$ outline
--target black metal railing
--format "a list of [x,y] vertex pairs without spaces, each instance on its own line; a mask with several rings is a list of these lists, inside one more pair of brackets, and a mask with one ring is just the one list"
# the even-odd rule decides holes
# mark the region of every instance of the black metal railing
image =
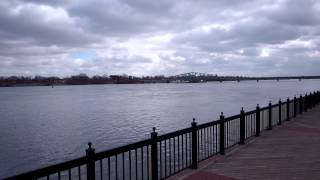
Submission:
[[190,127],[162,135],[158,135],[154,127],[150,139],[145,140],[109,150],[96,153],[91,143],[88,143],[88,149],[86,149],[86,156],[76,159],[7,178],[6,179],[84,179],[92,180],[97,179],[135,180],[139,179],[144,180],[152,179],[154,180],[167,178],[187,168],[198,169],[198,163],[217,154],[225,155],[227,149],[239,144],[245,144],[246,140],[254,136],[260,136],[260,132],[266,130],[272,130],[272,128],[283,123],[283,121],[288,121],[291,119],[313,107],[320,102],[320,92],[318,91],[296,98],[283,100],[279,100],[277,104],[273,104],[269,102],[268,106],[260,108],[258,104],[256,109],[251,111],[245,112],[242,107],[240,114],[225,118],[222,112],[218,120],[198,125],[194,118]]

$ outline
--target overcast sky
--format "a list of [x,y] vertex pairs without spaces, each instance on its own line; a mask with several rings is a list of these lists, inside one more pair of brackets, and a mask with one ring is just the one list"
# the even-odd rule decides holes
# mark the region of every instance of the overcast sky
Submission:
[[0,0],[0,75],[48,75],[66,76],[74,74],[85,73],[89,75],[117,74],[150,75],[162,74],[171,75],[192,71],[222,75],[247,75],[251,76],[288,75],[320,75],[320,1],[304,0],[262,0],[256,1],[234,0],[161,0],[157,1],[149,0]]

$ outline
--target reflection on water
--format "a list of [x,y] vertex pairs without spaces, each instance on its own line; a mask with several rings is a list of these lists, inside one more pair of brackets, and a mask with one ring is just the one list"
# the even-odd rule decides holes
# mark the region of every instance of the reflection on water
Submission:
[[0,178],[6,176],[85,155],[85,149],[88,141],[92,141],[95,148],[100,151],[149,137],[153,126],[157,127],[160,134],[189,126],[193,117],[200,123],[217,119],[222,110],[226,116],[239,113],[241,106],[246,110],[253,110],[258,103],[265,106],[270,99],[277,104],[279,98],[284,99],[298,94],[320,89],[320,80],[305,80],[301,81],[293,80],[291,81],[266,81],[235,82],[187,84],[152,84],[118,85],[74,86],[40,87],[18,87],[0,88],[0,121],[1,125],[0,138],[1,147],[0,160]]

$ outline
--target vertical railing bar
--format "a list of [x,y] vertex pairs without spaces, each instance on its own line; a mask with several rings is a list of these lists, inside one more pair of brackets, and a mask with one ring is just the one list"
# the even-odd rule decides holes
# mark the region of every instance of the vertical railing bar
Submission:
[[211,150],[212,146],[212,135],[211,137],[212,133],[212,129],[211,131],[212,126],[209,126],[208,129],[208,153],[209,157],[210,157],[212,153],[211,154],[212,148]]
[[210,156],[211,156],[215,153],[213,151],[214,143],[213,128],[215,126],[210,126],[210,133],[209,131],[210,139]]
[[118,154],[116,154],[115,157],[115,168],[116,176],[116,180],[118,180]]
[[100,166],[100,179],[103,180],[103,172],[102,159],[99,160]]
[[215,147],[215,154],[219,153],[218,152],[218,125],[215,125],[215,130],[216,128],[215,135],[215,144],[216,142]]
[[144,158],[143,151],[144,147],[139,148],[141,149],[141,179],[143,180],[144,178],[144,169],[143,171],[144,167]]
[[124,151],[122,154],[122,174],[123,178],[121,179],[125,180],[125,164],[124,155]]
[[138,178],[138,162],[137,153],[137,149],[135,149],[135,174],[137,180]]
[[183,142],[184,138],[182,137],[184,137],[182,133],[181,138],[182,138],[181,141],[181,152],[182,166],[181,166],[183,170],[184,167],[184,152],[183,154],[184,150]]
[[175,158],[176,150],[175,146],[176,148],[175,137],[173,137],[173,173],[177,172],[176,171],[176,156]]
[[164,171],[164,175],[165,173],[164,177],[167,177],[167,140],[164,140],[164,155],[165,153],[164,158],[165,162],[163,163],[165,164]]
[[149,156],[149,146],[147,146],[147,179],[149,180],[150,179],[149,172],[150,171],[149,164],[150,159]]
[[196,131],[197,137],[196,135],[197,139],[197,152],[196,150],[197,154],[197,160],[201,159],[200,158],[200,130],[198,130]]
[[189,163],[191,167],[192,165],[192,133],[189,133]]
[[129,159],[129,179],[131,180],[132,179],[132,175],[131,162],[131,150],[128,151]]
[[210,125],[208,128],[207,126],[207,143],[206,141],[207,147],[207,157],[210,157],[210,145],[211,141],[210,140],[210,134],[211,136],[210,132],[211,134],[210,127],[211,129]]
[[172,173],[171,171],[172,167],[172,162],[171,164],[172,160],[172,156],[171,153],[172,155],[171,151],[172,147],[171,149],[171,138],[169,138],[169,168],[170,166],[169,171],[169,175],[173,174]]
[[81,180],[81,168],[82,167],[78,166],[78,170],[79,180]]
[[225,122],[225,148],[228,148],[228,125],[229,121]]
[[208,140],[207,145],[208,150],[207,148],[208,156],[209,158],[211,155],[211,147],[212,143],[211,138],[211,132],[212,134],[211,127],[213,126],[209,126],[207,130],[207,136]]
[[108,179],[110,180],[111,178],[111,173],[110,166],[111,162],[110,164],[110,158],[112,157],[108,157]]
[[236,118],[234,124],[235,138],[234,137],[235,141],[235,144],[238,144],[239,143],[238,136],[238,128],[239,130],[238,125],[238,121]]
[[253,132],[252,126],[253,122],[252,124],[253,118],[253,114],[251,114],[250,117],[250,127],[251,125],[250,130],[251,128],[250,134],[250,138],[252,136]]
[[215,144],[215,140],[214,133],[215,135],[214,126],[215,128],[214,124],[211,128],[212,128],[212,133],[211,131],[212,139],[212,145],[211,152],[212,150],[212,155],[216,153],[214,152],[215,150],[214,148]]
[[187,139],[188,141],[188,133],[186,133],[185,136],[185,166],[187,169],[188,165],[188,158],[187,160],[188,156],[188,148],[187,143],[188,145],[187,141],[188,143]]
[[204,132],[204,128],[202,128],[201,131],[201,137],[200,135],[201,143],[201,160],[203,160],[205,156],[204,145],[204,137],[203,136]]
[[202,137],[201,135],[202,143],[202,147],[201,145],[202,149],[201,147],[202,151],[202,160],[205,159],[206,154],[205,147],[205,128],[203,128],[202,131]]
[[178,168],[178,172],[180,169],[180,135],[178,135],[177,138],[178,142],[177,143],[178,147],[177,145],[178,148],[177,149],[178,155],[177,153],[178,157],[178,162],[177,164]]
[[272,110],[271,105],[272,107],[271,101],[269,101],[268,113],[268,117],[269,123],[268,130],[272,130]]
[[58,173],[58,180],[61,180],[61,174],[59,170]]
[[204,133],[203,132],[204,136],[204,150],[203,148],[204,154],[204,159],[208,158],[207,157],[207,128],[205,128],[203,129]]
[[68,179],[71,180],[71,169],[69,167],[68,172]]
[[204,152],[204,157],[207,158],[208,157],[207,150],[207,140],[208,142],[207,136],[208,132],[207,134],[207,128],[205,128],[203,129],[204,139],[203,137],[204,141],[204,144],[203,142],[204,146],[204,150],[203,148]]
[[289,121],[290,119],[290,112],[293,111],[289,108],[291,108],[290,98],[288,96],[287,101],[287,112],[286,110],[287,115],[287,119],[285,120]]
[[203,158],[203,140],[202,133],[203,129],[200,129],[200,138],[199,136],[200,140],[200,148],[199,146],[200,155],[199,160],[202,160]]
[[282,105],[281,99],[279,99],[278,106],[278,112],[279,110],[278,115],[278,125],[281,125],[282,124],[281,120],[282,122],[281,115],[281,103]]
[[162,141],[160,141],[159,144],[159,161],[158,159],[159,165],[159,172],[160,178],[161,180],[162,174]]

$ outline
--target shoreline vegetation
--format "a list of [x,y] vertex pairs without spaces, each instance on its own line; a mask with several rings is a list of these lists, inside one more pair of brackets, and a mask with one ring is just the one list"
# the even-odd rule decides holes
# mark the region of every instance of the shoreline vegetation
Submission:
[[30,86],[47,86],[70,85],[83,85],[106,84],[136,84],[159,83],[202,83],[210,81],[216,81],[220,82],[227,81],[232,81],[255,80],[257,81],[262,80],[270,80],[291,79],[320,79],[320,76],[299,76],[277,77],[256,77],[234,76],[221,76],[209,74],[191,72],[179,75],[173,76],[155,75],[157,76],[141,76],[141,77],[123,74],[124,75],[105,75],[101,76],[97,75],[90,77],[88,75],[81,73],[82,74],[62,78],[54,76],[47,77],[43,76],[16,76],[0,77],[0,87]]

